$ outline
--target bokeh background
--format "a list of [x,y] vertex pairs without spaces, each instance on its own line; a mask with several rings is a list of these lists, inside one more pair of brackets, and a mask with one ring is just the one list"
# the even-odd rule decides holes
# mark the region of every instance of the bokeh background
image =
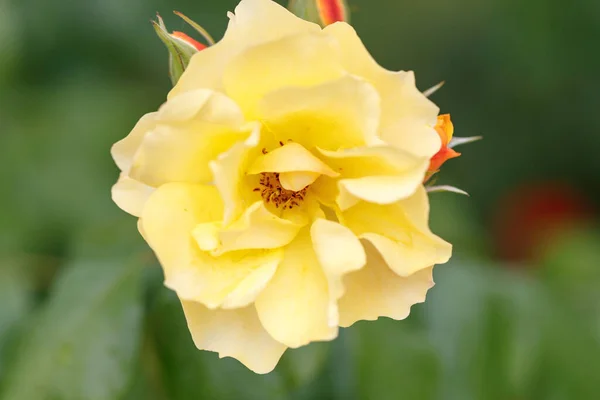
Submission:
[[468,190],[472,197],[443,193],[431,195],[433,230],[454,244],[454,260],[435,269],[436,286],[405,322],[383,319],[342,330],[339,340],[287,352],[277,369],[266,377],[252,374],[235,361],[195,350],[175,296],[161,286],[161,270],[135,230],[135,220],[118,209],[110,200],[110,188],[119,174],[108,153],[112,143],[126,135],[141,115],[154,110],[163,102],[170,85],[167,73],[167,53],[148,22],[159,10],[170,28],[190,32],[170,11],[183,11],[219,38],[226,26],[226,11],[233,9],[237,0],[0,0],[0,400],[374,399],[494,399],[503,400],[600,398],[600,238],[597,209],[600,198],[600,78],[600,2],[592,0],[424,0],[420,1],[352,0],[353,23],[377,60],[389,69],[415,69],[418,84],[423,90],[445,79],[447,85],[433,97],[443,111],[452,114],[458,136],[485,135],[484,141],[460,148],[464,156],[446,163],[438,181]]

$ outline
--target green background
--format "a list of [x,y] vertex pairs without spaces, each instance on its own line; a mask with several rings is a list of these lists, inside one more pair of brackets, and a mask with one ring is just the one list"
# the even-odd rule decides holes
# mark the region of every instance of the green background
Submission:
[[484,141],[460,148],[464,156],[446,163],[438,183],[457,185],[471,194],[470,198],[449,194],[432,194],[432,226],[455,246],[453,262],[435,269],[436,286],[405,322],[382,319],[344,329],[337,340],[287,352],[273,374],[255,376],[235,361],[195,350],[175,296],[162,286],[162,275],[151,253],[137,234],[134,220],[110,201],[110,188],[119,174],[109,155],[110,145],[127,134],[140,116],[161,106],[170,87],[165,50],[148,22],[159,10],[170,28],[190,32],[170,11],[181,10],[219,38],[226,26],[226,11],[233,10],[236,0],[0,0],[0,337],[0,400],[359,399],[499,399],[598,399],[600,388],[600,239],[596,209],[599,200],[600,96],[600,1],[528,0],[424,0],[420,1],[352,0],[353,24],[377,60],[389,69],[415,69],[419,88],[425,89],[444,79],[448,84],[432,98],[453,117],[457,136],[485,135]]

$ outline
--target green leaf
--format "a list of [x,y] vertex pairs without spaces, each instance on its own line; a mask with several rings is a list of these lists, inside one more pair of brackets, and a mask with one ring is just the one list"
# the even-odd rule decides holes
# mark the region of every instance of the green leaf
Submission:
[[455,262],[449,265],[437,266],[434,271],[436,286],[430,290],[424,312],[429,332],[429,338],[436,350],[442,366],[442,376],[440,387],[441,398],[455,399],[466,399],[487,398],[482,394],[478,393],[484,385],[481,380],[486,373],[483,369],[486,362],[485,332],[488,322],[486,318],[490,293],[488,269],[465,266]]
[[389,319],[380,319],[375,322],[360,322],[349,329],[354,330],[352,350],[354,354],[357,381],[358,399],[396,400],[401,399],[434,399],[437,393],[437,387],[439,379],[439,364],[434,350],[423,331],[410,325],[408,321],[396,321]]
[[600,284],[600,254],[597,247],[600,242],[600,233],[594,229],[579,227],[573,227],[573,229],[565,229],[558,231],[554,237],[540,249],[541,261],[541,274],[543,281],[555,290],[563,295],[565,299],[583,311],[587,309],[597,315],[600,310],[600,292],[598,288]]
[[479,399],[545,398],[559,399],[594,398],[590,394],[600,392],[600,385],[594,375],[600,368],[600,344],[589,326],[561,301],[561,296],[547,290],[533,279],[506,268],[478,267],[454,263],[436,268],[436,287],[432,290],[425,307],[430,337],[442,361],[443,375],[440,398]]
[[280,361],[277,370],[283,374],[286,380],[289,391],[294,394],[294,399],[307,399],[322,398],[322,394],[323,386],[327,384],[321,379],[323,375],[332,351],[332,345],[328,342],[322,342],[320,343],[312,343],[297,349],[288,349]]
[[1,398],[5,400],[44,400],[48,399],[73,400],[112,400],[118,398],[127,386],[138,347],[141,313],[139,274],[139,264],[133,262],[126,265],[118,261],[80,261],[64,270],[58,279],[49,299],[29,327],[27,334],[20,342],[4,386]]
[[33,296],[32,285],[18,265],[10,261],[0,261],[0,363],[0,377],[4,374],[3,363],[4,359],[9,351],[10,340],[15,333],[15,330],[28,314],[32,307],[33,303]]
[[217,354],[198,350],[191,339],[180,303],[175,294],[163,288],[158,297],[150,318],[151,335],[154,339],[159,360],[162,366],[162,379],[170,400],[206,399],[217,400],[224,399],[243,400],[288,399],[287,386],[279,368],[267,375],[260,375],[253,373],[236,360],[229,358],[219,359]]

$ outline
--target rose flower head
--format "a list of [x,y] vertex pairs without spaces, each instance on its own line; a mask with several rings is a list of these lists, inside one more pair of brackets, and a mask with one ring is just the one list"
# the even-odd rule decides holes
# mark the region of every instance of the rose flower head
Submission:
[[242,0],[232,15],[223,39],[196,54],[160,109],[141,118],[130,134],[112,147],[112,155],[122,173],[111,194],[120,208],[139,218],[138,227],[164,269],[165,284],[179,296],[196,347],[235,358],[257,373],[271,372],[285,350],[336,338],[339,328],[380,317],[406,319],[412,305],[423,301],[432,284],[432,266],[448,261],[452,246],[432,233],[428,226],[429,202],[423,183],[432,157],[443,147],[436,129],[439,108],[417,89],[413,72],[389,72],[374,61],[351,26],[341,21],[324,28],[299,18],[271,0]]

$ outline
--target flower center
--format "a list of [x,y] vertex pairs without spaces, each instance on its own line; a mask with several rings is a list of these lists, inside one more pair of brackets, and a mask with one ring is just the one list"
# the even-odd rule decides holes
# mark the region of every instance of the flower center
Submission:
[[299,191],[288,190],[282,187],[279,178],[279,173],[266,172],[261,174],[259,182],[259,187],[254,188],[254,192],[260,192],[261,196],[265,202],[274,204],[276,208],[291,209],[301,204],[309,187],[306,187]]

